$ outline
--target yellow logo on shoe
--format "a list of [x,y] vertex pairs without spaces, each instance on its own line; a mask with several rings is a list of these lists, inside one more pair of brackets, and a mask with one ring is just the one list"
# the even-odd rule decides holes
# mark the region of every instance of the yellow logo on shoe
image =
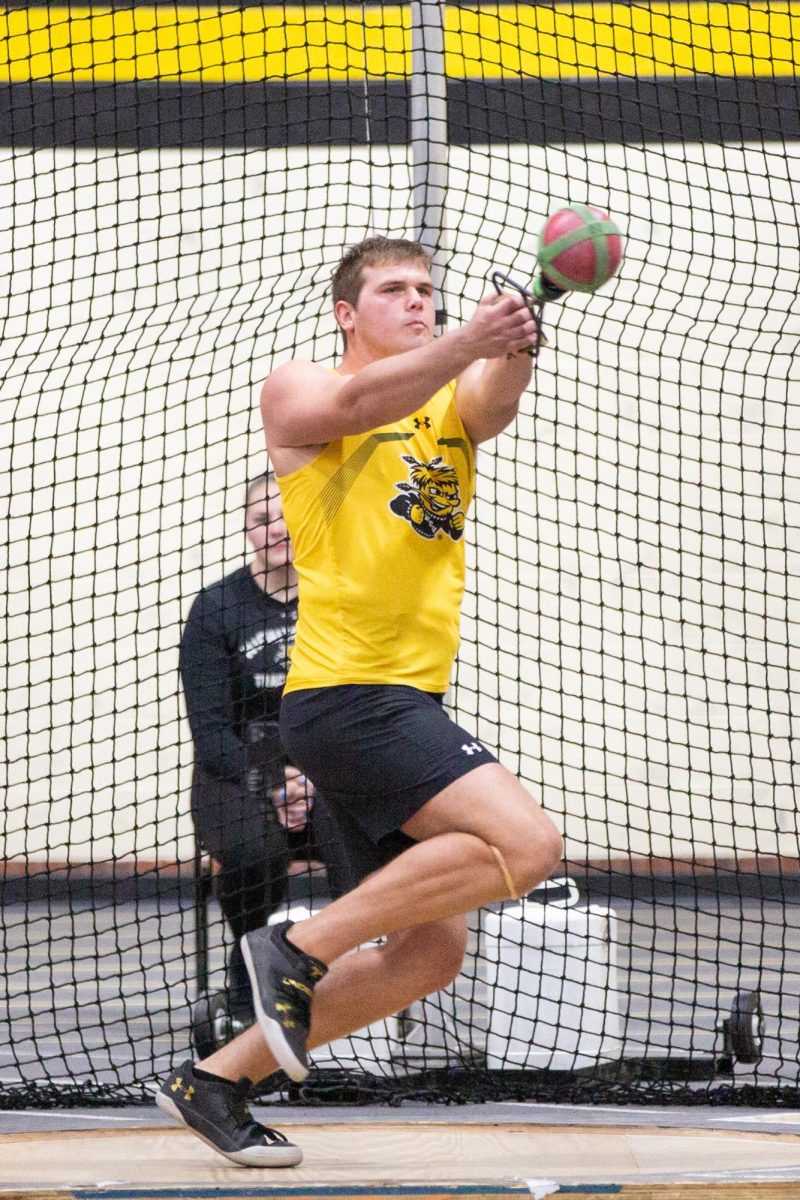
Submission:
[[190,1101],[195,1092],[193,1085],[189,1085],[188,1088],[184,1087],[182,1077],[177,1077],[175,1081],[171,1086],[171,1090],[174,1092],[181,1092],[186,1101]]
[[[280,1002],[276,1002],[275,1008],[278,1013],[291,1013],[291,1006],[285,1003]],[[286,1028],[295,1028],[295,1021],[287,1016],[281,1016],[280,1019],[282,1025]]]
[[297,980],[286,977],[282,981],[283,984],[294,988],[298,990],[308,997],[312,997],[312,989],[306,985]]
[[310,972],[311,976],[316,980],[322,979],[324,972],[320,967],[316,966],[312,966]]

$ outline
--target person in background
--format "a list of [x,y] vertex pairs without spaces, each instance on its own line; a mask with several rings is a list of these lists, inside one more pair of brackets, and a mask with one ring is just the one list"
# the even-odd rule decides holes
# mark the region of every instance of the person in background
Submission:
[[319,858],[318,844],[333,846],[323,805],[307,778],[285,758],[278,731],[279,708],[297,617],[297,578],[279,490],[271,471],[250,480],[245,495],[245,533],[253,554],[247,563],[198,593],[190,608],[181,639],[179,665],[194,748],[191,811],[199,841],[218,865],[218,894],[221,910],[235,940],[227,962],[230,1013],[235,1022],[245,1027],[254,1021],[251,989],[239,944],[242,934],[261,926],[286,899],[291,860]]

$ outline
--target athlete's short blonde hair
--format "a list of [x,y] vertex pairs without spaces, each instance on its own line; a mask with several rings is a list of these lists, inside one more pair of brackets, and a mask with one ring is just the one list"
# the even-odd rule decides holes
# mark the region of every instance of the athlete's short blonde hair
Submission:
[[431,258],[419,242],[403,239],[394,239],[383,237],[371,237],[353,246],[344,255],[332,276],[332,295],[333,305],[342,300],[356,307],[364,281],[364,268],[398,262],[422,262],[428,269],[431,264]]

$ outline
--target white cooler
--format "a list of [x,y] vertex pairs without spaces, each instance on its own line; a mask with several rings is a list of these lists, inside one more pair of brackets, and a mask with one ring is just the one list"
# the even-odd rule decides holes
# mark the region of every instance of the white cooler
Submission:
[[491,1069],[533,1068],[569,1071],[620,1058],[622,1048],[620,1010],[616,958],[616,916],[612,909],[593,905],[582,907],[524,900],[519,904],[483,914],[483,962],[490,994],[490,1013],[486,1044],[486,1064]]
[[616,966],[616,916],[612,910],[599,906],[578,907],[578,889],[569,878],[549,881],[536,890],[543,902],[527,899],[494,912],[485,908],[470,914],[467,952],[461,973],[451,986],[411,1005],[400,1017],[401,1044],[394,1057],[399,1069],[413,1070],[471,1063],[506,1069],[533,1068],[569,1070],[617,1059],[621,1052],[620,1002]]

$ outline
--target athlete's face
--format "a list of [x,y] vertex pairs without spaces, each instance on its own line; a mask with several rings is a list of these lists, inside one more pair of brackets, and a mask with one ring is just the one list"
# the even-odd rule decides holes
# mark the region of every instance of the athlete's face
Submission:
[[423,263],[411,261],[364,267],[362,286],[356,307],[340,302],[344,308],[337,314],[348,335],[348,345],[365,357],[382,357],[402,352],[428,344],[433,338],[435,319],[433,287],[429,272]]
[[264,572],[290,564],[293,559],[293,551],[283,514],[281,494],[275,481],[269,481],[268,485],[257,485],[251,493],[246,510],[246,533],[260,570]]

